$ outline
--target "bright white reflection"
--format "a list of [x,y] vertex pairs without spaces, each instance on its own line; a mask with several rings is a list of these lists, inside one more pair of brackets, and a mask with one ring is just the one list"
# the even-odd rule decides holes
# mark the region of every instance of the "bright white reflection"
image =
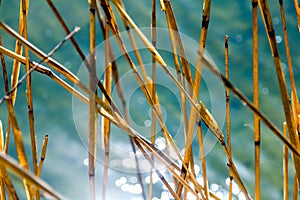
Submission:
[[[153,184],[157,183],[159,180],[159,178],[157,174],[156,173],[152,173],[152,180]],[[147,176],[145,179],[146,183],[149,184],[150,184],[150,176]]]
[[169,193],[165,191],[163,192],[162,192],[161,196],[161,200],[169,200],[170,198],[169,197]]
[[246,200],[246,199],[243,193],[241,193],[238,195],[238,199],[241,200]]
[[147,127],[151,126],[151,120],[148,119],[144,121],[144,125]]
[[135,168],[136,166],[135,160],[134,159],[126,158],[122,160],[122,164],[124,167],[131,168]]
[[276,36],[276,41],[277,43],[281,43],[282,41],[282,37],[279,35]]
[[86,158],[83,160],[83,164],[86,166],[88,166],[89,163],[88,158]]
[[211,190],[214,192],[215,192],[219,190],[219,185],[213,183],[211,186]]

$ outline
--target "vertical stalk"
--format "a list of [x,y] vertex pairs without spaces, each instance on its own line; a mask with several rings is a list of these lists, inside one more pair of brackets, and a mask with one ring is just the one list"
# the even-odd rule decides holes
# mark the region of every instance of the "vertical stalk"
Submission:
[[[207,32],[209,23],[210,13],[210,0],[205,0],[203,4],[202,25],[198,52],[200,52],[197,57],[197,59],[195,75],[192,86],[193,86],[192,97],[192,101],[194,102],[198,102],[200,90],[201,73],[202,69],[202,56],[204,53],[204,48],[205,48]],[[192,153],[192,143],[194,128],[194,123],[196,120],[197,114],[197,110],[195,107],[191,107],[188,126],[186,137],[186,146],[185,148],[186,150],[184,158],[184,164],[189,167],[189,158],[191,157]],[[180,194],[182,189],[182,184],[178,184],[177,194]],[[184,177],[186,176],[186,172],[182,171],[181,175]]]
[[[102,131],[104,144],[105,154],[105,159],[103,177],[103,184],[102,199],[105,200],[106,198],[106,194],[108,171],[109,160],[110,144],[110,122],[107,118],[103,117],[102,118]],[[109,28],[106,22],[105,29],[105,33],[104,37],[105,39],[105,64],[106,68],[105,71],[104,86],[106,90],[108,95],[112,94],[111,93],[111,86],[112,88],[111,82],[112,68],[110,51],[108,42],[109,34]],[[103,102],[109,104],[110,102],[103,95]]]
[[[289,72],[290,78],[291,87],[292,91],[292,99],[294,104],[293,106],[297,107],[299,103],[298,101],[298,97],[295,83],[291,57],[290,49],[289,45],[288,36],[286,24],[285,15],[284,9],[283,0],[279,0],[281,17],[282,21],[282,27],[284,35],[284,39],[286,51],[287,60]],[[294,116],[296,124],[298,124],[297,121],[297,111],[295,108],[294,112]],[[299,0],[295,0],[297,1]]]
[[96,1],[92,0],[88,3],[90,3],[90,55],[89,60],[90,60],[89,83],[89,87],[92,92],[89,96],[89,120],[88,118],[89,124],[88,136],[89,162],[89,176],[90,188],[91,198],[92,200],[96,199],[95,184],[95,175],[96,153],[96,149],[97,125],[97,121],[96,102],[95,98],[97,91],[96,92],[97,87],[96,74],[96,68],[95,63],[96,65],[95,43],[95,7]]
[[[151,15],[151,32],[152,44],[156,49],[156,0],[152,0],[151,9],[152,10]],[[154,56],[152,54],[152,89],[151,94],[152,92],[152,98],[154,102],[154,106],[156,106],[157,103],[156,98],[156,61]],[[151,120],[151,143],[154,144],[155,142],[156,122],[156,118],[154,113],[152,111]],[[150,175],[149,194],[149,199],[152,199],[153,193],[153,168],[151,167]],[[151,153],[151,159],[154,163],[154,157]]]
[[[229,90],[226,86],[225,90],[226,104],[226,123],[227,137],[227,141],[228,151],[230,155],[231,156],[232,156],[231,149],[231,140],[230,121],[230,97]],[[225,75],[226,79],[229,79],[229,58],[228,41],[228,37],[226,34],[225,39]],[[233,199],[232,198],[232,192],[233,180],[233,176],[231,170],[229,170],[229,180],[230,178],[229,187],[229,200]]]
[[[15,190],[9,178],[5,169],[0,169],[1,171],[1,175],[3,183],[3,185],[1,188],[1,195],[2,195],[1,199],[5,200],[5,196],[4,183],[8,191],[8,196],[10,199],[17,198],[17,195]],[[8,119],[8,125],[5,138],[5,141],[4,140],[3,134],[2,123],[1,124],[1,137],[2,135],[1,143],[2,147],[0,150],[4,152],[5,153],[7,153],[8,149],[8,143],[10,134],[10,126],[11,122],[10,121],[10,116]],[[9,86],[7,73],[5,59],[3,54],[1,51],[0,55],[1,59],[2,70],[4,82],[4,87],[6,95],[8,95],[9,91]],[[2,46],[2,38],[0,34],[0,46]]]
[[[284,200],[288,200],[288,148],[284,143],[283,150],[283,194]],[[284,133],[284,137],[287,137],[286,130],[286,124],[284,121],[283,125]]]
[[[37,154],[36,139],[34,125],[34,115],[33,104],[32,93],[32,89],[31,72],[26,79],[26,84],[27,90],[26,90],[28,105],[28,114],[30,131],[31,145],[33,165],[33,170],[35,175],[37,175],[38,163],[37,158]],[[27,20],[28,7],[29,5],[29,0],[22,0],[23,23],[24,29],[24,37],[27,41],[28,39]],[[29,50],[27,46],[25,46],[24,49],[25,53],[26,65],[26,72],[30,71],[31,66],[30,65]]]
[[299,193],[298,188],[298,182],[297,177],[295,172],[294,180],[293,195],[293,200],[298,200],[298,191]]
[[[271,50],[272,51],[273,59],[277,75],[279,85],[280,89],[282,102],[286,120],[288,129],[289,137],[292,144],[298,149],[300,149],[299,139],[296,128],[290,104],[283,71],[279,54],[279,52],[275,37],[275,33],[270,12],[268,4],[269,3],[265,0],[258,0],[262,15]],[[293,159],[296,172],[296,177],[297,175],[298,182],[300,182],[300,158],[296,156],[293,151]]]
[[[45,136],[42,147],[42,151],[40,159],[40,162],[38,167],[37,176],[40,177],[44,161],[46,156],[46,152],[48,143],[48,135],[45,135]],[[36,194],[36,200],[40,200],[40,198],[39,189],[37,188],[35,188]]]
[[300,9],[299,5],[298,0],[294,0],[294,3],[297,16],[298,25],[298,29],[300,32]]
[[[31,73],[27,76],[26,82],[26,86],[27,90],[26,91],[28,107],[29,128],[30,128],[31,148],[32,151],[33,169],[35,176],[37,173],[37,153],[35,136],[34,125],[34,114],[33,109],[32,90],[31,77]],[[27,21],[27,17],[29,2],[28,0],[22,0],[22,8],[23,24],[24,32],[23,30],[24,37],[27,41],[28,40]],[[23,180],[25,188],[25,192],[27,196],[27,199],[33,199],[31,189],[26,180]],[[24,47],[25,52],[26,66],[26,71],[27,73],[30,69],[30,64],[28,47]]]
[[201,125],[201,121],[200,119],[198,126],[197,125],[198,141],[200,149],[200,156],[202,167],[204,190],[206,199],[210,199],[209,189],[208,186],[208,182],[206,166],[205,154],[204,150],[203,141],[202,129]]
[[[258,61],[258,4],[257,0],[252,0],[252,35],[253,39],[252,50],[252,54],[253,76],[253,101],[255,108],[259,109],[259,82]],[[258,115],[254,113],[254,135],[255,157],[255,199],[259,200],[260,198],[260,136],[260,119]]]
[[[6,199],[5,190],[5,182],[4,171],[5,169],[1,167],[0,168],[0,198],[1,200],[5,200]],[[4,142],[3,133],[2,122],[0,119],[0,151],[3,152],[4,148]]]

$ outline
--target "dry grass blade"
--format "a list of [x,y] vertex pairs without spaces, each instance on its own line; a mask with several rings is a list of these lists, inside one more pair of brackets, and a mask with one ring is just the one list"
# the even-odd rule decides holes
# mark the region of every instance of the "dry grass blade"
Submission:
[[[282,103],[284,111],[288,129],[289,137],[293,145],[295,145],[296,149],[300,149],[299,138],[297,135],[297,132],[291,108],[289,101],[289,98],[286,86],[286,84],[283,71],[282,69],[282,65],[280,60],[279,53],[275,36],[275,33],[269,8],[268,4],[266,0],[259,0],[258,2],[259,4],[263,19],[271,50],[276,71],[281,95]],[[295,169],[298,180],[299,183],[300,181],[300,158],[295,156],[293,152]]]
[[[231,139],[230,120],[230,97],[229,90],[226,86],[225,90],[226,104],[226,123],[227,141],[228,151],[230,155],[231,156],[232,156],[231,149]],[[225,47],[225,75],[226,79],[229,79],[229,58],[228,41],[228,37],[226,34],[224,43]],[[232,173],[233,172],[229,171],[229,181],[230,179],[229,186],[229,200],[233,199],[232,198],[232,194],[233,178]]]
[[[253,39],[252,46],[252,54],[253,76],[253,101],[254,105],[258,110],[259,108],[259,80],[258,59],[258,1],[256,0],[252,0],[252,35]],[[258,115],[254,114],[254,134],[255,156],[255,199],[260,199],[260,145],[260,120]]]
[[1,152],[0,153],[0,165],[8,169],[20,178],[25,179],[32,184],[33,184],[56,199],[61,199],[59,200],[67,199],[64,197],[53,189],[46,183],[38,177],[28,172],[27,169],[21,166],[14,160],[8,156],[8,155]]

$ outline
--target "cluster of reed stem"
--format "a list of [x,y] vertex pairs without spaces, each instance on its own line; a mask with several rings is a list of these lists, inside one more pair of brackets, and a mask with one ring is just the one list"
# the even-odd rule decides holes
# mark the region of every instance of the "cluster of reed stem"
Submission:
[[[88,105],[88,170],[91,199],[96,199],[95,170],[96,166],[97,142],[97,130],[101,128],[105,151],[102,199],[106,199],[110,152],[111,128],[112,124],[127,134],[134,154],[138,151],[142,152],[151,167],[150,178],[150,184],[148,189],[144,184],[137,157],[135,156],[137,176],[142,189],[142,198],[151,200],[154,192],[152,174],[156,173],[162,182],[168,189],[174,199],[187,199],[187,193],[193,194],[197,199],[220,199],[210,190],[203,144],[202,126],[206,125],[218,141],[227,159],[230,180],[229,189],[229,199],[233,198],[232,187],[234,179],[247,200],[252,199],[233,160],[230,129],[230,99],[232,94],[243,101],[254,114],[255,178],[255,199],[260,199],[261,194],[260,157],[261,141],[260,124],[264,123],[282,142],[284,146],[284,199],[288,199],[288,151],[291,152],[295,170],[294,193],[293,199],[298,199],[300,175],[299,110],[299,105],[293,71],[284,11],[283,0],[279,1],[292,92],[291,103],[281,64],[269,7],[267,0],[252,0],[252,4],[253,70],[253,103],[231,83],[229,73],[229,43],[228,36],[225,37],[225,76],[205,54],[206,40],[209,31],[211,0],[204,0],[203,5],[201,30],[197,55],[196,69],[194,75],[188,61],[171,2],[167,0],[159,0],[160,6],[165,15],[171,43],[176,77],[172,74],[163,57],[156,48],[156,11],[157,4],[156,0],[151,0],[151,38],[146,37],[127,12],[122,0],[89,0],[89,17],[90,21],[89,38],[89,58],[86,58],[81,48],[73,36],[79,29],[70,30],[59,11],[51,0],[45,0],[67,36],[48,54],[44,52],[28,40],[27,14],[30,7],[28,0],[20,0],[19,31],[17,32],[3,22],[0,22],[0,28],[16,40],[15,51],[7,49],[0,39],[0,52],[4,82],[5,95],[0,101],[0,106],[6,102],[9,115],[5,133],[0,125],[0,199],[17,199],[17,194],[8,174],[7,170],[11,171],[22,179],[27,199],[40,199],[40,189],[57,199],[65,198],[39,178],[45,157],[48,138],[46,134],[43,144],[40,162],[38,162],[38,155],[34,119],[34,110],[31,72],[36,71],[46,75],[80,100]],[[258,22],[258,6],[262,17],[271,49],[280,90],[286,123],[283,134],[261,111],[259,107]],[[125,85],[118,84],[120,77],[112,45],[108,39],[113,34],[119,49],[122,53],[135,77],[136,81],[152,110],[151,122],[152,126],[150,140],[132,128],[127,108],[127,101],[124,96]],[[180,152],[163,120],[161,106],[156,86],[156,79],[157,67],[160,67],[179,90],[185,138],[185,153]],[[225,86],[226,106],[226,138],[214,117],[201,100],[200,86],[203,66],[207,68],[212,74],[216,75]],[[75,74],[51,57],[67,40],[70,40],[89,73],[89,85],[85,85]],[[22,134],[17,121],[14,106],[17,96],[17,89],[25,81],[31,144],[32,170],[28,161],[23,142]],[[100,24],[100,30],[105,40],[105,73],[103,83],[97,75],[96,56],[96,23]],[[151,74],[147,73],[139,50],[136,43],[133,33],[137,35],[151,54],[152,60],[152,67]],[[194,166],[195,158],[192,143],[196,132],[198,140],[203,179],[201,183],[197,182]],[[138,63],[128,53],[117,22],[117,16],[121,19],[134,50],[134,55]],[[164,151],[159,150],[155,145],[155,137],[157,123],[160,127],[168,148]],[[11,130],[14,138],[18,161],[13,160],[8,154],[10,135]],[[174,188],[154,164],[157,161],[164,165],[173,180]],[[4,55],[13,59],[11,79],[9,84]],[[117,106],[111,94],[113,85],[115,85],[118,96],[122,103],[121,109]],[[35,62],[30,59],[29,52],[35,54],[41,61]],[[298,1],[294,0],[298,21],[300,22]],[[171,159],[170,152],[175,152],[180,164]],[[26,67],[26,73],[19,79],[21,65]],[[101,127],[97,127],[97,122],[101,115]],[[73,86],[59,77],[64,76]],[[41,65],[45,63],[48,67]]]

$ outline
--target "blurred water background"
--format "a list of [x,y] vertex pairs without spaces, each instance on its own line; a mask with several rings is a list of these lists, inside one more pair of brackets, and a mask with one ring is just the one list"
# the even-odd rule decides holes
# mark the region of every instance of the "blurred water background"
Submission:
[[[73,117],[72,104],[72,95],[58,85],[49,78],[35,72],[33,76],[33,96],[35,116],[35,126],[39,152],[45,134],[49,134],[49,144],[45,163],[41,177],[57,190],[70,199],[88,199],[89,195],[87,159],[87,152],[84,140],[76,128]],[[230,73],[230,79],[246,96],[252,99],[252,53],[251,0],[229,1],[214,0],[211,6],[211,20],[209,26],[206,49],[221,71],[224,72],[224,36],[229,35]],[[254,171],[253,114],[236,98],[232,95],[231,102],[232,153],[234,160],[250,194],[254,195]],[[281,130],[284,117],[276,74],[262,20],[259,14],[259,53],[260,83],[260,108]],[[262,123],[261,186],[261,199],[283,199],[282,186],[283,182],[282,169],[282,144]],[[28,21],[29,40],[45,52],[49,52],[55,45],[65,37],[65,33],[59,24],[45,1],[31,0],[29,8]],[[89,7],[87,1],[56,1],[54,3],[71,29],[76,26],[81,26],[81,31],[74,36],[87,55],[88,53]],[[194,0],[188,1],[171,1],[180,32],[199,42],[201,23],[202,6],[203,2]],[[108,199],[141,199],[140,188],[136,176],[132,173],[111,169],[109,175]],[[228,172],[226,165],[226,159],[221,148],[217,143],[206,156],[208,167],[207,169],[211,190],[220,191],[226,196]],[[300,63],[298,48],[300,42],[294,6],[292,1],[284,1],[285,10],[296,84],[299,85]],[[139,27],[150,27],[151,1],[124,0],[124,4],[127,10]],[[28,154],[30,156],[30,143],[26,104],[25,83],[19,89],[15,109],[20,127],[23,133]],[[76,74],[81,65],[81,61],[70,42],[67,42],[53,57]],[[272,16],[287,82],[289,81],[279,7],[278,2],[270,2]],[[18,31],[19,1],[13,1],[3,0],[0,9],[0,19]],[[135,123],[145,127],[149,125],[148,118],[139,110],[144,108],[144,99],[139,97],[141,91],[135,90],[129,102],[131,116]],[[176,114],[180,111],[173,111],[178,102],[168,88],[161,87],[159,91],[167,96],[161,102],[171,101],[169,108],[165,107],[167,115],[167,126],[177,128]],[[168,199],[166,191],[159,180],[155,185],[154,198],[159,199]],[[4,47],[13,50],[16,41],[0,29]],[[101,188],[103,165],[99,160],[97,164],[97,190],[101,197]],[[157,27],[167,27],[164,14],[158,6],[157,17]],[[6,130],[7,114],[5,103],[0,108],[0,117]],[[118,144],[127,149],[128,139],[124,137]],[[11,73],[12,59],[6,58],[8,70]],[[104,40],[98,28],[97,45]],[[126,65],[121,73],[126,73],[130,68]],[[4,87],[0,87],[0,96],[4,96]],[[12,148],[9,153],[16,158],[16,153]],[[292,190],[292,176],[289,181],[290,185],[290,193]],[[40,60],[31,54],[31,59],[36,61]],[[206,102],[205,92],[203,88],[204,93],[202,98]],[[0,78],[2,86],[3,77],[1,72]],[[111,137],[119,138],[118,133]],[[24,75],[24,66],[20,72]],[[293,171],[291,162],[289,171]],[[120,30],[124,30],[124,26],[120,26]],[[121,65],[125,61],[120,59]],[[145,181],[149,180],[145,174]]]

